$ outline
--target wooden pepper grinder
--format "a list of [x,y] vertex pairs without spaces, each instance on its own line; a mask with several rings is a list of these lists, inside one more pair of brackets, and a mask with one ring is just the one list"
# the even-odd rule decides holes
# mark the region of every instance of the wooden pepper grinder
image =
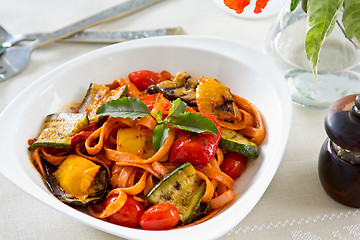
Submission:
[[345,97],[335,102],[329,109],[325,118],[325,129],[328,136],[323,145],[320,151],[318,166],[319,176],[322,185],[327,194],[339,203],[352,207],[360,208],[360,95],[353,94]]

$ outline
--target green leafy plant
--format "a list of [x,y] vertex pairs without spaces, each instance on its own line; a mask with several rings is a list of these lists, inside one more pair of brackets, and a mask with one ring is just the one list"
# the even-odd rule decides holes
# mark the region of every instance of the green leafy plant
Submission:
[[153,147],[157,150],[161,147],[168,135],[169,127],[172,126],[184,130],[197,133],[208,132],[217,135],[217,129],[214,123],[203,115],[190,112],[184,113],[188,105],[179,99],[172,101],[173,105],[169,110],[169,114],[164,120],[160,111],[157,112],[156,117],[152,116],[148,107],[140,99],[128,97],[124,97],[119,99],[110,101],[98,108],[97,113],[99,117],[109,116],[116,117],[129,118],[133,120],[137,118],[141,118],[146,116],[150,116],[154,118],[158,124],[153,131]]
[[[339,25],[347,38],[357,47],[359,47],[357,42],[360,42],[360,0],[296,0],[291,0],[290,11],[295,10],[299,3],[302,1],[302,8],[307,14],[307,20],[309,28],[307,32],[305,43],[305,48],[307,57],[309,60],[316,79],[317,77],[317,66],[319,59],[321,48],[326,38],[333,30],[335,25]],[[343,12],[342,17],[340,18],[342,10]]]

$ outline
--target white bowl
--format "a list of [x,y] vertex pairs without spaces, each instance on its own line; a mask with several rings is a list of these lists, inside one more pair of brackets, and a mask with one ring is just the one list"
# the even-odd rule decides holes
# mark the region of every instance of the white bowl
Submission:
[[[35,82],[16,97],[14,101],[9,104],[0,116],[1,135],[7,138],[0,145],[1,158],[0,162],[2,174],[24,191],[55,209],[97,229],[122,237],[130,239],[215,239],[225,234],[238,224],[251,210],[262,196],[275,174],[283,155],[286,145],[290,128],[292,109],[291,100],[284,80],[274,64],[261,52],[237,42],[215,38],[188,36],[151,38],[112,45],[92,52],[77,58],[57,68]],[[90,83],[111,83],[114,79],[127,76],[131,71],[146,69],[157,71],[166,70],[173,74],[179,71],[185,71],[196,77],[204,76],[216,78],[232,89],[233,92],[247,99],[256,105],[261,112],[267,129],[267,136],[261,148],[259,156],[236,182],[233,188],[236,195],[236,200],[215,217],[199,225],[176,230],[164,231],[149,231],[122,227],[95,218],[62,203],[53,196],[44,185],[40,176],[30,164],[27,148],[27,140],[37,136],[46,115],[57,111],[72,101],[79,102],[83,97]]]

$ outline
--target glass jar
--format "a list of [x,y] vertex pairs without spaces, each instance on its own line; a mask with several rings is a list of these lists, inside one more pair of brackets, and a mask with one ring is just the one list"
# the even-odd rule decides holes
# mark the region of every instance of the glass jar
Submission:
[[319,156],[318,169],[320,181],[324,189],[330,197],[342,204],[353,207],[360,207],[360,94],[358,95],[349,95],[335,102],[329,109],[325,118],[325,129],[328,136],[321,149]]
[[328,35],[321,49],[318,65],[318,80],[316,81],[312,72],[310,63],[306,56],[305,47],[305,41],[307,30],[307,16],[300,4],[294,11],[290,12],[290,1],[283,8],[269,33],[266,43],[265,50],[275,61],[284,75],[288,85],[293,101],[298,104],[305,107],[326,108],[338,99],[348,95],[360,92],[360,49],[352,42],[346,38],[341,28],[341,16],[339,16],[339,23],[335,25],[334,29],[330,35]]

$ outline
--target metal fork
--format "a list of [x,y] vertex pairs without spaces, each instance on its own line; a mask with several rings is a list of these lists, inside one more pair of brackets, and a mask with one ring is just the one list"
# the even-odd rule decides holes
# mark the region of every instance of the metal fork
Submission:
[[43,45],[74,34],[74,33],[79,32],[89,27],[128,15],[134,12],[144,8],[152,4],[162,1],[163,0],[130,0],[104,11],[73,24],[58,30],[52,33],[46,34],[29,44],[24,46],[14,46],[6,49],[4,53],[0,57],[0,81],[10,78],[23,71],[28,64],[32,51],[36,48]]
[[7,32],[1,25],[0,27],[0,44],[1,42],[0,48],[5,48],[10,47],[13,43],[18,42],[18,37],[16,37]]

